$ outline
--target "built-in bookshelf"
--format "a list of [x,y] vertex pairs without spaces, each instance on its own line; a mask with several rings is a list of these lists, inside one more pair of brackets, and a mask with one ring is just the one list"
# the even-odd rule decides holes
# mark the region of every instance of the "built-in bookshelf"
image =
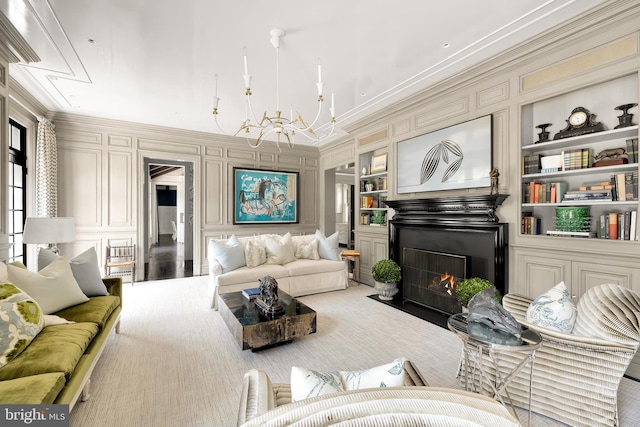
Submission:
[[386,162],[383,162],[385,168],[382,168],[380,163],[376,165],[375,160],[387,155],[383,153],[368,152],[360,155],[361,174],[359,178],[359,206],[360,216],[359,225],[380,226],[386,225],[387,220],[386,215],[388,208],[386,204],[388,189]]
[[[638,240],[637,223],[638,199],[638,107],[633,107],[629,112],[634,114],[631,122],[622,126],[621,111],[615,107],[622,104],[637,102],[638,85],[636,76],[626,76],[619,79],[527,105],[522,107],[521,188],[521,234],[558,238],[575,237],[617,240]],[[592,120],[602,124],[601,128],[593,132],[569,137],[554,137],[567,127],[569,115],[575,107],[584,107],[593,114]],[[585,207],[588,213],[586,217],[568,221],[559,227],[558,213],[565,207]]]

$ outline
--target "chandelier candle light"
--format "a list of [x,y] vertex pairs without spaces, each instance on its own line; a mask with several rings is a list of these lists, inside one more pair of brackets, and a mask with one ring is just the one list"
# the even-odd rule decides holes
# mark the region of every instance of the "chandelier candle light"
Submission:
[[[285,139],[289,148],[293,148],[296,133],[301,134],[311,141],[318,142],[322,139],[317,135],[313,129],[321,114],[323,101],[323,87],[321,66],[318,62],[318,80],[316,84],[318,93],[318,110],[312,123],[308,124],[297,111],[297,118],[294,118],[293,108],[290,112],[290,118],[284,117],[280,108],[279,91],[279,57],[280,39],[285,36],[285,31],[281,29],[274,29],[270,31],[271,43],[276,49],[276,102],[275,115],[268,115],[266,110],[259,121],[254,112],[251,102],[251,76],[248,70],[248,62],[246,46],[244,50],[244,77],[246,102],[245,111],[245,117],[238,130],[234,135],[244,134],[249,145],[254,148],[258,148],[268,136],[275,134],[277,147],[281,151],[280,145],[281,137]],[[215,95],[213,99],[213,113],[216,126],[225,134],[217,120],[219,99],[217,92],[217,73],[215,79]],[[335,100],[332,92],[330,109],[331,119],[331,129],[324,137],[332,135],[335,125]]]

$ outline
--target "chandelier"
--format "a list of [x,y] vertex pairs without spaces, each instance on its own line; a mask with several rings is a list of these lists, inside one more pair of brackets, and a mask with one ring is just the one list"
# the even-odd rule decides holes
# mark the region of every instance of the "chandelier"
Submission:
[[[277,147],[281,152],[280,143],[285,140],[290,149],[295,145],[295,135],[302,135],[312,142],[316,143],[332,134],[336,123],[335,115],[334,96],[331,93],[331,105],[330,109],[331,119],[331,130],[321,138],[316,133],[313,128],[321,114],[323,102],[323,90],[324,84],[322,80],[321,65],[318,63],[318,80],[316,84],[318,95],[318,109],[314,119],[310,124],[303,119],[300,113],[296,112],[297,117],[294,117],[292,108],[288,118],[283,115],[280,107],[279,90],[279,57],[280,39],[285,36],[285,31],[281,29],[272,29],[270,33],[270,41],[276,50],[276,98],[275,113],[271,115],[265,111],[259,121],[256,116],[251,102],[251,76],[248,70],[248,63],[246,47],[244,49],[244,72],[243,76],[245,87],[246,106],[245,111],[245,117],[234,136],[245,136],[250,147],[257,148],[270,136],[274,136]],[[213,114],[215,123],[219,130],[226,134],[217,121],[219,99],[217,91],[217,73],[215,79],[215,95],[213,99]]]

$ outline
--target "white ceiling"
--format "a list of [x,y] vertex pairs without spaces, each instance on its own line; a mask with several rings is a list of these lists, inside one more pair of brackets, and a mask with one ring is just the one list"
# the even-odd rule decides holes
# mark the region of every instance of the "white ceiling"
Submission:
[[[269,42],[269,31],[277,27],[287,31],[280,48],[280,105],[285,112],[292,108],[311,121],[317,108],[317,64],[320,57],[326,102],[335,93],[337,124],[334,139],[344,135],[343,127],[583,12],[605,0],[430,0],[333,0],[315,1],[273,0],[269,1],[151,0],[0,0],[0,8],[40,57],[41,63],[12,64],[9,73],[50,111],[66,112],[219,134],[211,114],[215,86],[214,75],[218,74],[219,121],[226,132],[235,132],[244,117],[243,46],[247,47],[255,113],[275,110],[275,50]],[[320,119],[325,126],[330,119],[328,111]]]

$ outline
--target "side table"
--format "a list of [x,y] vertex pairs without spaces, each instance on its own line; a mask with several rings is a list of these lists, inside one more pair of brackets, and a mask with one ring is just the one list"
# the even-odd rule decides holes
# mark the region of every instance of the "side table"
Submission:
[[[479,375],[479,388],[478,392],[482,392],[482,386],[485,379],[491,388],[494,398],[504,405],[504,398],[507,399],[515,416],[519,419],[511,400],[507,387],[519,372],[529,363],[530,367],[529,376],[528,415],[528,425],[531,426],[531,394],[535,352],[542,344],[542,339],[539,333],[529,328],[523,326],[523,331],[520,339],[514,338],[513,342],[508,343],[501,343],[493,342],[487,339],[469,335],[469,324],[467,320],[468,313],[454,314],[449,318],[447,324],[449,329],[455,333],[463,342],[464,363],[465,373],[464,378],[465,390],[469,391],[470,379],[475,387],[475,377]],[[521,357],[520,362],[509,372],[503,375],[499,370],[498,359],[500,353],[510,353]],[[495,382],[491,377],[483,362],[483,354],[488,355],[495,370]]]
[[353,250],[344,250],[341,254],[341,258],[346,261],[349,267],[350,262],[354,262],[353,271],[353,280],[356,282],[360,282],[359,271],[360,267],[359,263],[360,259],[360,252]]

